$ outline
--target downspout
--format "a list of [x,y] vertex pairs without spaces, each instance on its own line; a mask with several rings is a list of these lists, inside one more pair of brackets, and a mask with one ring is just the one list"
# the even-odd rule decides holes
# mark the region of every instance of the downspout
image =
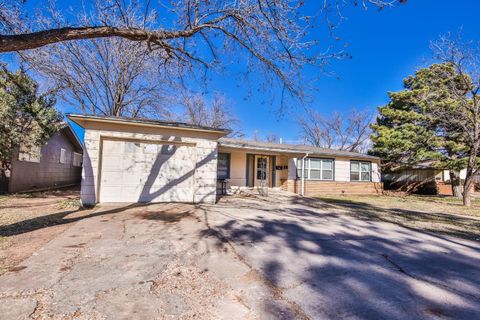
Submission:
[[302,159],[302,166],[301,183],[301,196],[304,196],[305,186],[305,176],[304,178],[305,172],[305,159],[308,157],[309,153],[306,153],[304,157]]

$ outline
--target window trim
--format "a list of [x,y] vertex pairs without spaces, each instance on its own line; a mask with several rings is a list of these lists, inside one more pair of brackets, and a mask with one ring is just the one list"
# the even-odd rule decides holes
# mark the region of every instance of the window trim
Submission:
[[[306,162],[308,159],[308,165],[307,174],[305,177],[305,181],[322,181],[331,182],[335,181],[335,158],[315,157],[309,157],[305,158]],[[320,171],[320,179],[316,179],[310,178],[310,159],[323,160],[327,160],[332,162],[332,179],[323,179],[323,162],[322,160],[321,165],[320,169],[315,169],[313,170]],[[297,158],[297,165],[296,163],[297,168],[296,172],[297,176],[297,180],[302,178],[298,175],[299,167],[299,162],[301,165],[302,161],[302,158]],[[302,167],[302,172],[304,172],[304,170]]]
[[[83,161],[83,155],[82,153],[74,152],[76,151],[72,152],[72,166],[75,167],[82,167]],[[79,156],[80,160],[80,164],[78,165],[76,165],[75,158],[76,155]]]
[[[350,164],[349,177],[350,182],[360,182],[365,183],[372,182],[372,161],[356,160],[350,160]],[[362,174],[361,167],[361,163],[368,163],[369,165],[369,180],[362,180],[361,177],[361,172]],[[355,162],[359,164],[359,172],[358,170],[359,176],[359,180],[352,180],[352,163],[354,163]]]
[[[60,148],[60,152],[59,163],[62,164],[67,164],[67,150],[64,148]],[[64,154],[63,159],[63,163],[62,160],[62,154]]]
[[[219,178],[218,173],[218,168],[217,171],[217,179],[223,180],[224,179],[230,179],[230,175],[231,171],[230,169],[231,165],[231,153],[221,152],[220,153],[219,151],[218,156],[222,154],[227,156],[227,174],[225,178]],[[217,163],[217,169],[218,167],[218,162]],[[217,156],[217,161],[218,161],[218,157]]]

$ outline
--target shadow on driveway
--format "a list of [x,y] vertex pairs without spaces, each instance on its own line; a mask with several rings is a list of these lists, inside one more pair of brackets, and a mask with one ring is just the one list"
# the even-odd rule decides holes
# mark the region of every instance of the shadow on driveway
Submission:
[[[216,232],[209,232],[209,236],[217,236],[221,246],[227,239],[246,260],[280,289],[283,295],[297,302],[307,314],[313,318],[344,319],[414,319],[437,318],[480,319],[480,248],[476,243],[417,231],[413,227],[405,228],[383,222],[383,215],[379,214],[383,209],[366,204],[336,203],[293,197],[282,202],[274,198],[269,202],[246,199],[231,199],[224,201],[214,213],[209,213],[212,227]],[[451,219],[441,214],[427,214],[411,211],[393,211],[395,215],[419,215],[414,219]],[[446,231],[445,234],[468,236],[474,236],[467,231],[463,233]],[[348,209],[350,213],[336,212],[337,208]],[[479,223],[475,220],[468,223]]]

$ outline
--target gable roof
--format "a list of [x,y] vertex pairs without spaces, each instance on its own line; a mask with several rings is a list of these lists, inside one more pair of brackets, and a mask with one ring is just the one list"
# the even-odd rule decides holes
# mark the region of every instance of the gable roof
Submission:
[[84,123],[88,121],[110,123],[124,124],[139,125],[155,127],[175,129],[182,129],[187,130],[207,132],[218,133],[225,135],[229,134],[232,131],[228,129],[216,128],[205,126],[192,125],[184,122],[167,121],[151,119],[141,118],[117,117],[107,116],[89,115],[71,114],[67,114],[67,118],[71,120],[84,128]]
[[354,152],[316,147],[312,146],[295,144],[285,144],[264,142],[230,138],[219,138],[219,145],[221,146],[235,148],[254,150],[299,154],[308,154],[312,156],[348,157],[349,158],[380,160],[380,158],[375,156]]
[[67,122],[64,122],[64,126],[60,129],[60,132],[64,133],[65,135],[69,140],[75,148],[75,149],[84,151],[83,150],[83,145],[81,141],[78,137],[71,125]]

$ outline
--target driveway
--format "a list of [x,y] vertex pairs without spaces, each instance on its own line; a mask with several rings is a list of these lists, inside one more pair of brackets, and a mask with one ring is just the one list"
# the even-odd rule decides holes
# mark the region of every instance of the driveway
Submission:
[[0,318],[10,319],[33,318],[117,319],[310,319],[474,319],[480,317],[480,247],[476,242],[418,232],[388,223],[352,217],[329,205],[310,207],[301,197],[275,192],[268,197],[228,197],[221,199],[217,205],[192,206],[183,204],[121,205],[104,205],[75,222],[14,269],[0,277]]

